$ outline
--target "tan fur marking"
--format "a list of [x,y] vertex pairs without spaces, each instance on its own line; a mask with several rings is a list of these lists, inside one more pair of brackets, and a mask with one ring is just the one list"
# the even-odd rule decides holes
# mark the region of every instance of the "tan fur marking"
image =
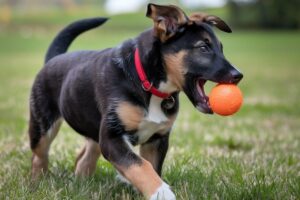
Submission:
[[158,166],[158,160],[157,155],[155,151],[156,151],[156,147],[152,147],[154,146],[151,144],[144,144],[140,146],[140,155],[152,164],[152,165],[155,170]]
[[137,129],[144,115],[143,109],[138,106],[133,105],[130,103],[126,102],[122,102],[118,105],[117,110],[117,112],[120,119],[125,128],[126,131],[129,131]]
[[179,10],[178,24],[183,25],[187,23],[187,17],[181,9],[181,13]]
[[190,22],[194,22],[199,23],[204,22],[205,18],[209,15],[205,13],[192,13],[189,17]]
[[154,24],[155,30],[154,28],[155,32],[155,35],[160,38],[162,42],[164,42],[168,40],[169,38],[173,36],[172,34],[166,35],[166,28],[167,30],[165,23],[163,22],[155,22]]
[[48,152],[50,143],[49,138],[46,137],[48,136],[43,136],[40,140],[38,145],[34,150],[33,148],[32,165],[32,178],[34,179],[38,178],[41,174],[46,172],[48,169]]
[[53,140],[56,136],[61,125],[62,121],[61,119],[58,119],[52,126],[48,131],[46,134],[41,137],[37,146],[35,149],[32,149],[33,154],[32,159],[32,167],[31,171],[33,180],[37,179],[41,174],[45,173],[48,169],[48,154],[50,146]]
[[155,18],[157,15],[157,11],[155,6],[154,5],[150,5],[151,9],[151,16],[149,16],[150,18],[155,19]]
[[181,91],[184,83],[184,74],[185,74],[187,70],[185,67],[184,61],[183,60],[186,54],[187,54],[186,51],[181,51],[175,54],[168,54],[164,56],[164,59],[166,64],[167,78]]
[[170,128],[171,129],[177,117],[177,113],[172,115],[169,117],[168,125]]
[[82,148],[77,156],[75,163],[75,170],[76,168],[76,167],[79,161],[85,153],[86,149],[86,143]]
[[213,15],[209,15],[204,13],[193,13],[189,18],[188,25],[192,25],[194,24],[198,25],[204,22],[215,26],[216,27],[225,32],[229,32],[228,33],[232,32],[230,28],[222,19],[218,17]]
[[76,164],[76,168],[75,172],[76,176],[89,176],[93,174],[96,168],[97,161],[101,153],[99,144],[91,139],[87,139],[86,142],[85,146],[80,153],[77,159]]
[[144,159],[142,159],[142,164],[140,165],[133,165],[128,168],[121,167],[117,167],[118,169],[124,177],[128,180],[143,194],[147,197],[149,198],[151,195],[155,193],[157,189],[161,186],[162,182],[161,178],[158,175],[155,171],[150,163]]

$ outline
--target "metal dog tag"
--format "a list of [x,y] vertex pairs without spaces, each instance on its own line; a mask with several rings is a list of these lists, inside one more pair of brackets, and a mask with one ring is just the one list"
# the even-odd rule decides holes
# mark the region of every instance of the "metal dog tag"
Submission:
[[175,105],[175,100],[173,96],[168,97],[167,99],[163,100],[162,105],[163,108],[168,110],[173,108]]

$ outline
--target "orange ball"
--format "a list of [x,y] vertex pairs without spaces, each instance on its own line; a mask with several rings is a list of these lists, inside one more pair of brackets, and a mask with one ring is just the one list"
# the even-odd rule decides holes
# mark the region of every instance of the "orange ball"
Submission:
[[209,95],[209,100],[210,106],[213,111],[214,112],[220,115],[225,116],[231,115],[237,112],[240,108],[243,102],[243,98],[241,90],[236,86],[238,85],[230,84],[217,84],[212,90]]

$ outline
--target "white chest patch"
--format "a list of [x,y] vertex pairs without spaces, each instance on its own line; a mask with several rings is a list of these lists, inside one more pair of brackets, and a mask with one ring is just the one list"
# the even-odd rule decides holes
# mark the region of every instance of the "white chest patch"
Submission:
[[161,123],[168,121],[168,119],[164,113],[163,112],[161,108],[161,104],[163,100],[160,98],[153,95],[152,96],[150,100],[148,115],[146,117],[147,120],[158,124]]
[[171,129],[172,123],[168,117],[164,114],[161,108],[162,99],[153,95],[151,96],[149,107],[147,115],[144,118],[139,125],[138,131],[137,134],[139,138],[139,144],[141,144],[147,141],[153,134],[157,133],[164,134],[168,132]]

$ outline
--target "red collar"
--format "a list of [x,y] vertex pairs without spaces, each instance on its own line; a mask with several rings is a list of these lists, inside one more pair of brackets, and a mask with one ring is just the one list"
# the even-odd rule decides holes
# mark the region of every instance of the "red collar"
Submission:
[[144,71],[140,58],[138,48],[136,48],[135,51],[134,59],[136,71],[137,71],[139,78],[141,82],[142,88],[146,91],[150,92],[154,95],[161,98],[165,99],[171,96],[171,94],[162,92],[158,90],[158,89],[154,87],[152,83],[150,83]]

